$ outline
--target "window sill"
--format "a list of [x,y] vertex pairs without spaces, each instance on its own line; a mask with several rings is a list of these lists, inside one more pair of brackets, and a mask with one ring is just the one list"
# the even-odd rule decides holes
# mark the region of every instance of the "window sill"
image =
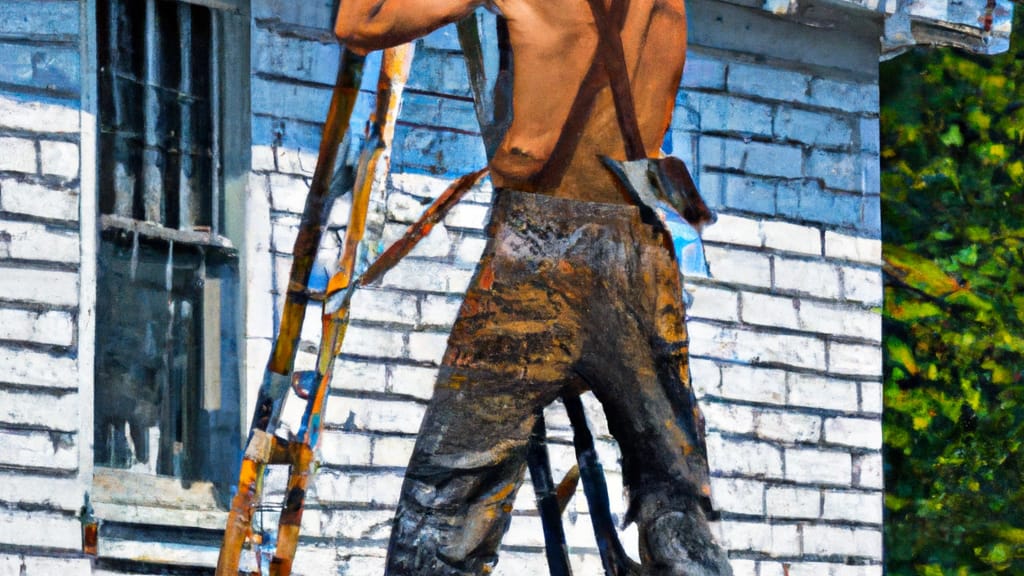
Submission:
[[195,481],[186,489],[177,478],[152,475],[125,470],[97,467],[94,473],[91,498],[96,517],[103,521],[137,524],[172,526],[186,526],[206,529],[223,530],[227,520],[227,511],[218,504],[215,487],[211,482]]
[[115,215],[103,214],[100,219],[103,230],[119,230],[138,234],[145,237],[166,241],[172,241],[178,243],[216,248],[233,253],[235,248],[229,239],[207,231],[191,230],[181,230],[170,228],[151,222],[141,221]]

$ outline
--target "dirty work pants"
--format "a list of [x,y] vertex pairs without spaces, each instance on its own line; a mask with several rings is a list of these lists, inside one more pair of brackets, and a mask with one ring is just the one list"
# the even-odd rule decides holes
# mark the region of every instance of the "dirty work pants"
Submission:
[[705,518],[699,509],[708,506],[708,476],[702,418],[690,385],[680,277],[673,253],[665,245],[662,226],[642,222],[637,207],[585,202],[504,190],[497,191],[486,248],[453,329],[434,392],[408,466],[389,548],[388,575],[434,576],[488,573],[509,520],[513,499],[523,477],[527,443],[538,412],[582,380],[601,401],[612,433],[622,448],[624,480],[641,533],[663,510],[679,510]]

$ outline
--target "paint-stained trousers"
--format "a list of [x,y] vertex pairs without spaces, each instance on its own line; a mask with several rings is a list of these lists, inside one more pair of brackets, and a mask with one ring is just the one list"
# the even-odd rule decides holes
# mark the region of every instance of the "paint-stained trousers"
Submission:
[[639,524],[645,571],[652,574],[677,573],[658,554],[701,555],[701,549],[682,532],[707,532],[704,511],[710,508],[703,421],[690,384],[680,274],[660,223],[644,223],[636,206],[584,202],[499,189],[496,193],[486,249],[453,329],[434,392],[408,466],[389,548],[388,574],[434,576],[488,573],[509,520],[513,499],[523,477],[528,442],[538,411],[583,381],[602,403],[611,431],[622,449],[624,481],[630,496],[630,514]]

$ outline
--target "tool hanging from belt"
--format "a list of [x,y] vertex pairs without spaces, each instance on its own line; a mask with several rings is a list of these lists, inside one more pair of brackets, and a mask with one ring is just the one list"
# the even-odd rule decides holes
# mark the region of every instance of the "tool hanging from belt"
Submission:
[[[606,156],[601,159],[620,179],[642,211],[653,211],[659,203],[665,203],[698,230],[714,216],[703,201],[688,169],[682,161],[674,157],[650,158],[643,143],[621,37],[611,12],[606,12],[601,0],[588,0],[599,34],[597,55],[605,69],[613,96],[617,120],[625,144],[626,162],[616,161]],[[613,0],[612,7],[624,5],[629,0]]]

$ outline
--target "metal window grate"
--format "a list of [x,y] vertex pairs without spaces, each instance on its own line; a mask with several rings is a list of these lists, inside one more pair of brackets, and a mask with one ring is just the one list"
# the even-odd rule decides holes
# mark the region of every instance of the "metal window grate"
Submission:
[[217,141],[220,123],[217,90],[218,12],[205,6],[159,0],[116,0],[100,3],[98,27],[106,41],[100,48],[101,149],[112,152],[103,155],[100,168],[100,213],[153,223],[171,229],[219,232],[221,175]]

